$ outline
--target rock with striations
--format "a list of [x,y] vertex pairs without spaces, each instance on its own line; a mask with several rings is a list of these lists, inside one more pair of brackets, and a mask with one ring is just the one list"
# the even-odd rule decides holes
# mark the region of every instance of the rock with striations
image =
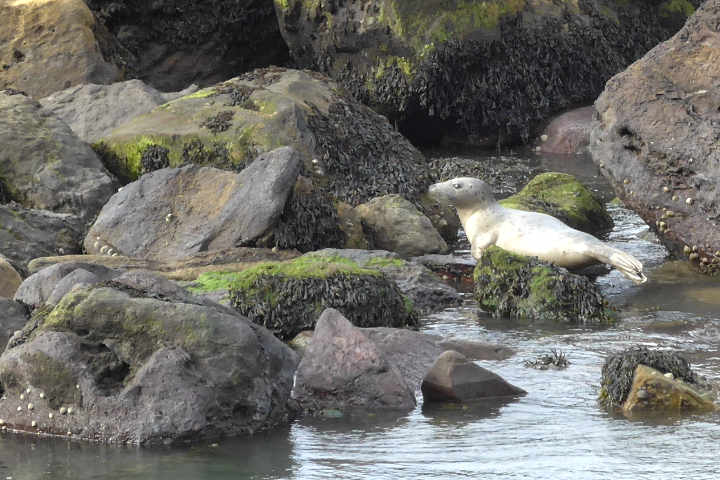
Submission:
[[546,153],[567,155],[585,153],[589,144],[590,134],[593,124],[593,117],[595,110],[593,106],[589,106],[568,111],[554,118],[545,129],[543,133],[547,138],[539,145],[541,152]]
[[34,433],[41,431],[75,439],[124,444],[169,444],[250,433],[284,424],[295,411],[289,397],[297,358],[296,354],[267,331],[220,306],[175,297],[149,289],[138,289],[127,283],[112,282],[105,285],[71,291],[50,311],[36,312],[33,326],[17,335],[0,358],[0,375],[6,400],[0,404],[0,415],[8,428]]
[[510,384],[496,374],[475,364],[459,352],[449,350],[442,353],[436,360],[432,367],[423,380],[421,387],[424,403],[443,402],[466,402],[488,398],[518,396],[527,393],[522,389]]
[[404,257],[418,256],[433,253],[445,253],[449,250],[447,244],[428,218],[409,201],[399,195],[386,195],[357,206],[356,210],[360,215],[371,248],[392,251]]
[[158,106],[175,99],[195,92],[198,87],[193,85],[182,91],[169,93],[161,92],[139,80],[135,79],[108,85],[89,83],[74,86],[54,93],[39,100],[44,107],[69,125],[75,134],[85,142],[93,143],[108,135],[118,126],[138,116],[149,112]]
[[27,96],[6,91],[0,91],[0,144],[4,145],[0,153],[0,177],[9,196],[26,207],[75,214],[85,218],[94,216],[116,189],[117,185],[92,149],[75,135],[67,124]]
[[622,202],[641,216],[657,234],[662,243],[676,256],[688,258],[703,271],[710,273],[720,272],[720,211],[717,200],[720,195],[720,153],[717,141],[720,130],[720,91],[717,87],[720,80],[720,27],[720,0],[710,0],[705,2],[674,37],[656,47],[626,70],[612,78],[595,104],[599,119],[592,132],[590,149],[593,159],[613,186]]
[[358,408],[378,410],[393,409],[409,410],[415,406],[415,395],[399,372],[384,356],[372,340],[367,337],[361,329],[355,327],[335,309],[326,309],[318,320],[313,339],[297,369],[292,393],[292,397],[298,401],[302,409],[311,413],[320,413],[326,409],[334,409],[344,411]]
[[155,171],[126,186],[111,198],[102,210],[86,236],[85,248],[88,253],[106,253],[104,246],[121,255],[164,261],[176,260],[200,252],[248,244],[267,232],[279,218],[296,181],[300,167],[299,155],[291,148],[284,147],[260,156],[239,174],[213,168],[192,165],[180,168],[168,168]]
[[82,0],[65,0],[61,1],[5,1],[0,4],[0,87],[20,89],[36,99],[80,83],[109,83],[121,79],[123,70],[106,54],[117,46],[104,27],[97,22],[93,14]]
[[281,31],[298,66],[326,72],[358,98],[399,123],[400,129],[413,140],[422,143],[448,137],[489,145],[530,137],[531,130],[556,112],[594,100],[609,78],[676,31],[701,0],[619,2],[612,0],[570,2],[505,0],[480,2],[470,1],[359,0],[352,2],[310,2],[299,0],[275,0]]
[[12,298],[22,282],[22,278],[15,268],[10,264],[6,258],[0,255],[0,298]]

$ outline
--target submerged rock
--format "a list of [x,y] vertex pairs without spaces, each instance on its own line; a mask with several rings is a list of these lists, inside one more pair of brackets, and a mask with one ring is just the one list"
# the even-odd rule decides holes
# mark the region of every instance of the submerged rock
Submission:
[[422,383],[422,390],[424,402],[428,403],[437,402],[465,402],[487,398],[524,395],[525,391],[508,383],[498,375],[473,363],[462,354],[449,349],[441,354],[425,377]]
[[528,138],[533,128],[554,113],[578,104],[587,104],[595,98],[610,77],[676,31],[693,9],[690,1],[656,1],[622,2],[609,1],[553,2],[549,1],[437,2],[395,0],[317,3],[298,0],[275,0],[282,33],[298,66],[325,72],[338,81],[356,97],[399,123],[401,130],[414,141],[429,142],[445,137],[452,137],[488,145]]
[[557,218],[573,228],[595,235],[607,232],[613,228],[613,221],[602,203],[596,199],[590,191],[571,175],[563,173],[550,172],[537,175],[517,194],[499,201],[504,207],[547,214]]
[[[179,298],[153,291],[136,289],[126,283],[111,284],[76,290],[67,294],[55,308],[35,312],[34,327],[25,330],[0,357],[0,381],[6,399],[0,403],[0,415],[8,428],[34,433],[44,433],[103,442],[136,444],[177,443],[221,436],[251,433],[287,422],[294,409],[288,403],[297,356],[264,329],[219,306],[205,305],[189,297]],[[26,408],[29,401],[33,404],[32,410]]]
[[355,327],[337,310],[328,307],[318,319],[313,339],[303,357],[295,374],[295,381],[292,392],[292,397],[299,402],[302,409],[313,413],[320,413],[326,409],[348,410],[356,408],[371,409],[412,409],[416,404],[414,393],[396,368],[385,357],[372,340],[367,337],[361,329]]
[[485,250],[474,271],[475,289],[474,295],[481,308],[489,312],[495,317],[508,316],[512,318],[531,320],[548,320],[572,323],[606,323],[613,321],[613,316],[606,302],[596,286],[586,277],[568,272],[567,270],[539,260],[535,257],[526,257],[508,252],[494,245]]
[[710,0],[705,2],[673,38],[657,46],[640,60],[610,80],[595,104],[600,120],[593,129],[590,149],[593,159],[613,186],[617,194],[626,206],[638,213],[657,234],[662,243],[676,256],[688,259],[702,271],[713,274],[720,272],[720,219],[717,200],[720,195],[720,151],[717,147],[720,95],[717,85],[720,78],[720,62],[714,60],[720,47],[720,0]]

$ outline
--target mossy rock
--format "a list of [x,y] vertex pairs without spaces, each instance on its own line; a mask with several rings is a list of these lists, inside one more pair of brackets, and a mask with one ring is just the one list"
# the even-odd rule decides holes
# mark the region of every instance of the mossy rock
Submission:
[[517,194],[499,201],[500,204],[507,208],[544,213],[556,217],[573,228],[595,235],[607,232],[613,228],[613,221],[602,203],[597,200],[587,188],[571,175],[562,173],[548,172],[536,176]]
[[474,271],[475,290],[474,295],[481,307],[496,317],[508,317],[524,320],[554,321],[577,324],[592,323],[609,323],[613,321],[614,315],[596,286],[586,277],[571,273],[564,269],[542,262],[535,257],[526,257],[508,252],[498,247],[492,246],[485,250]]
[[404,297],[396,285],[377,270],[359,267],[355,262],[341,257],[321,257],[305,256],[288,262],[264,263],[233,275],[229,288],[232,305],[237,311],[274,332],[280,339],[289,340],[303,330],[313,329],[321,313],[327,308],[334,308],[340,311],[354,324],[361,327],[400,327],[417,325],[417,317],[411,302]]

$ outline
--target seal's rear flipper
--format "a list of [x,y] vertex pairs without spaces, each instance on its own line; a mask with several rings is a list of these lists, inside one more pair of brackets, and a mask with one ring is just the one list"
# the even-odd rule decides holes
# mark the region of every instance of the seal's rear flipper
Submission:
[[596,249],[588,253],[601,262],[611,265],[621,272],[624,276],[639,284],[645,283],[647,279],[643,272],[643,264],[632,256],[618,249],[605,245],[603,249]]

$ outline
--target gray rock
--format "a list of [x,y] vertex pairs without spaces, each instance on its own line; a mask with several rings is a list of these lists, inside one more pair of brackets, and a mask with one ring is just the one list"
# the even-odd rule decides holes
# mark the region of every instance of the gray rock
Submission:
[[4,350],[8,341],[13,335],[17,331],[21,330],[26,323],[29,317],[28,311],[26,307],[18,302],[14,301],[10,299],[0,298],[0,351]]
[[73,271],[61,279],[55,286],[48,298],[46,299],[45,304],[54,306],[69,292],[76,288],[91,286],[100,282],[100,277],[82,268],[78,268]]
[[[69,292],[74,284],[81,282],[95,283],[108,280],[120,274],[120,272],[98,265],[90,263],[75,262],[57,264],[41,270],[25,279],[16,292],[14,299],[34,307],[43,306],[51,297],[59,301],[65,293]],[[78,271],[77,276],[72,276],[74,271]],[[66,282],[62,281],[69,276]],[[56,297],[61,294],[60,299]]]
[[387,195],[375,198],[368,202],[360,205],[356,209],[362,218],[363,226],[372,247],[392,251],[397,253],[404,257],[418,256],[430,253],[447,253],[448,247],[445,241],[434,227],[429,219],[423,214],[410,202],[399,195]]
[[27,207],[75,214],[85,218],[93,217],[118,187],[89,145],[79,139],[65,123],[35,101],[23,95],[9,95],[0,91],[0,144],[4,145],[0,153],[0,174],[12,199]]
[[70,214],[55,213],[47,211],[26,209],[17,204],[0,205],[0,251],[22,275],[26,274],[28,263],[36,257],[80,253],[84,228],[84,223],[81,218]]
[[592,121],[595,110],[593,106],[588,106],[566,112],[554,118],[548,125],[542,134],[548,136],[539,146],[541,151],[545,153],[562,154],[576,154],[585,152],[589,144],[590,132],[593,126]]
[[198,86],[193,85],[180,92],[163,93],[137,79],[134,79],[109,85],[89,84],[78,85],[55,93],[38,101],[48,110],[67,123],[79,138],[89,143],[93,143],[108,135],[118,126],[138,116],[149,112],[159,105],[196,91]]
[[12,266],[4,256],[0,255],[0,298],[12,298],[20,284],[22,283],[22,278],[15,268]]
[[455,402],[465,402],[479,399],[523,395],[525,391],[508,383],[499,376],[473,363],[460,353],[449,350],[440,355],[424,379],[421,387],[425,403],[454,401]]
[[[266,330],[237,315],[227,314],[213,307],[162,300],[130,287],[97,286],[68,293],[46,319],[41,317],[37,327],[21,342],[17,342],[0,357],[0,376],[15,379],[3,384],[7,401],[0,402],[0,417],[14,429],[35,432],[30,420],[38,418],[44,430],[74,438],[105,442],[135,444],[176,443],[232,435],[251,433],[287,422],[294,411],[289,400],[293,372],[297,364],[296,354]],[[27,388],[31,389],[20,410],[18,396]],[[34,403],[32,417],[26,409],[26,402]],[[60,407],[71,407],[72,411],[61,415]]]
[[415,405],[415,397],[413,392],[399,372],[384,356],[374,343],[359,328],[355,327],[335,309],[326,309],[318,320],[313,338],[296,371],[292,397],[297,400],[303,409],[310,412],[319,412],[325,409],[349,410],[353,408],[376,409],[412,409]]
[[102,210],[85,238],[85,248],[88,253],[99,253],[106,245],[122,255],[162,261],[177,260],[199,252],[232,247],[255,240],[270,228],[281,214],[297,177],[300,166],[299,156],[292,148],[282,147],[260,156],[248,167],[238,174],[208,167],[190,166],[157,170],[126,186],[111,198]]

